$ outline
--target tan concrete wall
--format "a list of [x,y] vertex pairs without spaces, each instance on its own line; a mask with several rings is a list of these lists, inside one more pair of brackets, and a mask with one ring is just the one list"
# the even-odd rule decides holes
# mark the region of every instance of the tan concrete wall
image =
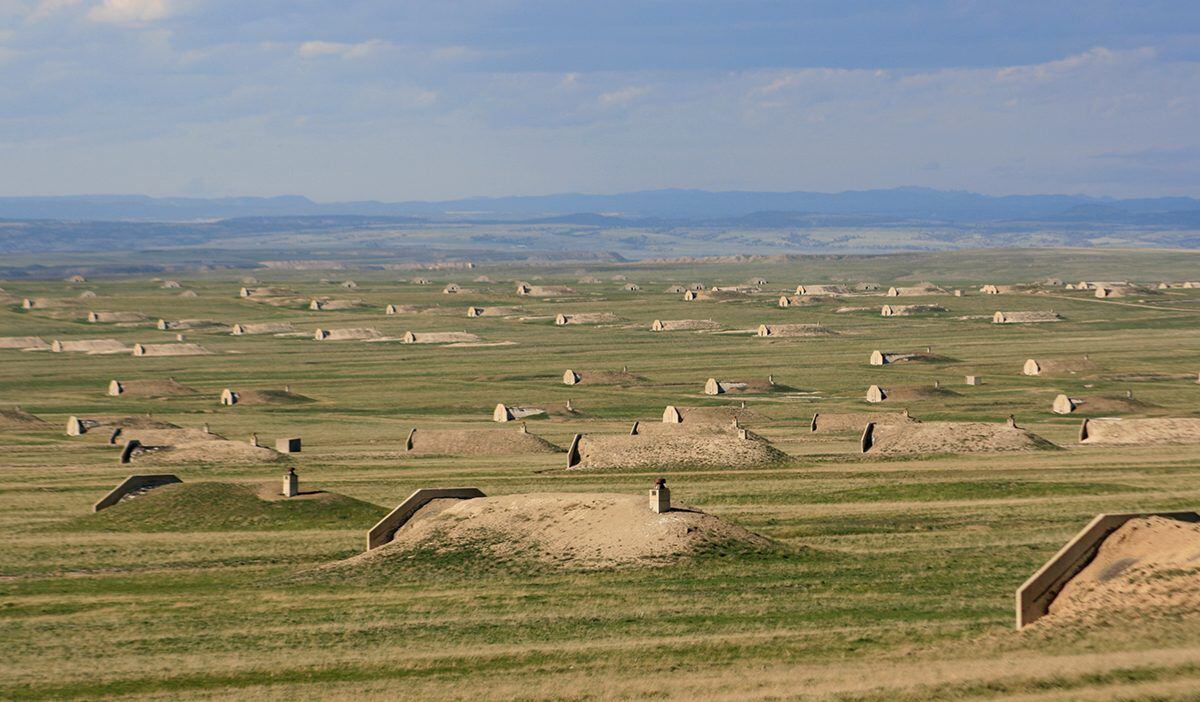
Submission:
[[1065,584],[1073,578],[1089,564],[1106,538],[1131,519],[1150,516],[1160,516],[1190,522],[1200,522],[1200,515],[1195,512],[1149,512],[1137,513],[1100,514],[1096,517],[1063,547],[1016,591],[1016,628],[1021,629],[1047,614],[1050,606]]
[[173,474],[155,474],[153,475],[132,475],[128,477],[102,498],[93,505],[93,512],[98,512],[116,504],[124,497],[132,492],[159,487],[164,485],[183,482]]
[[438,488],[420,489],[411,494],[408,498],[372,527],[367,536],[367,550],[372,550],[392,541],[396,532],[422,507],[434,499],[469,499],[486,496],[483,492],[475,488]]

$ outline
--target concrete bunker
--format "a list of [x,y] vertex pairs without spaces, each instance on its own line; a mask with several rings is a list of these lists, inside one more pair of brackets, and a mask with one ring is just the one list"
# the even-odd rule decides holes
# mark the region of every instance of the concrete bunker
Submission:
[[458,487],[456,488],[430,488],[418,489],[399,505],[375,524],[368,532],[366,550],[369,551],[385,545],[393,540],[397,531],[423,507],[434,499],[449,499],[466,500],[485,497],[484,492],[472,487]]
[[1186,511],[1182,512],[1152,512],[1099,514],[1090,522],[1016,590],[1015,599],[1016,629],[1021,630],[1049,613],[1051,605],[1066,585],[1090,564],[1107,538],[1131,520],[1152,517],[1158,517],[1189,523],[1200,523],[1200,513]]
[[120,502],[127,499],[132,499],[156,487],[183,482],[178,477],[172,474],[143,474],[129,476],[93,505],[92,512],[99,512]]

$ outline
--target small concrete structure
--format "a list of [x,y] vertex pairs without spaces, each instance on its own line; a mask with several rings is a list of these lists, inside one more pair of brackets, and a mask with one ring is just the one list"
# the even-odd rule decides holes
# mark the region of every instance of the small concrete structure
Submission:
[[156,321],[156,329],[165,331],[170,329],[170,323],[166,320],[161,318]]
[[885,401],[887,398],[887,391],[877,385],[870,385],[866,394],[866,401],[870,403],[879,403]]
[[483,316],[485,312],[484,308],[478,307],[469,307],[467,311],[467,316],[470,318],[475,318]]
[[966,375],[965,378],[965,384],[971,386],[976,386],[981,385],[981,377],[974,375]]
[[1039,376],[1042,370],[1041,365],[1036,360],[1031,358],[1026,361],[1023,366],[1022,373],[1027,376]]
[[116,397],[122,395],[124,391],[124,386],[116,379],[110,381],[107,390],[108,396]]
[[329,332],[320,328],[317,328],[314,333],[314,339],[319,341],[324,340],[329,337]]
[[575,434],[568,450],[567,463],[567,468],[569,469],[574,467],[581,462],[581,456],[579,446],[582,438],[582,434]]
[[239,396],[237,392],[233,391],[229,388],[226,388],[222,390],[220,397],[220,405],[225,406],[232,406],[237,404],[239,400]]
[[[873,435],[875,426],[875,422],[868,422],[864,429],[864,430],[860,437],[860,453],[867,453],[873,446]],[[814,415],[813,422],[813,431],[815,431],[816,415]]]
[[1079,401],[1064,394],[1059,394],[1055,399],[1052,405],[1052,412],[1059,414],[1069,414],[1075,411],[1080,403]]
[[1099,514],[1074,537],[1070,540],[1045,564],[1017,589],[1015,598],[1016,614],[1016,629],[1022,629],[1048,613],[1050,605],[1065,585],[1090,563],[1105,540],[1129,520],[1154,516],[1192,523],[1200,522],[1200,515],[1195,512],[1148,512],[1144,513]]
[[146,355],[146,348],[143,344],[139,343],[135,343],[133,347],[132,355],[137,357],[141,357]]
[[504,403],[498,403],[495,407],[493,413],[493,422],[507,422],[514,419],[513,415]]
[[665,484],[665,479],[660,478],[656,482],[655,486],[649,491],[650,505],[651,512],[659,513],[665,513],[671,511],[670,495],[670,491]]
[[124,446],[120,455],[119,462],[121,464],[127,464],[131,462],[134,452],[143,447],[142,444],[136,439],[131,439]]
[[679,424],[683,423],[683,418],[679,410],[674,406],[667,406],[664,410],[662,417],[662,422],[669,424]]
[[84,434],[88,431],[86,425],[79,419],[75,416],[68,417],[66,428],[66,434],[69,436],[79,436]]
[[710,377],[706,382],[704,388],[704,393],[707,395],[715,395],[724,394],[726,391],[725,387],[716,379]]
[[879,350],[874,350],[871,354],[869,360],[869,364],[873,366],[882,366],[888,363],[888,358]]
[[697,295],[695,291],[689,290],[685,292],[683,297],[684,301],[693,301],[697,299]]
[[285,497],[290,498],[299,494],[299,489],[298,476],[293,468],[289,468],[288,472],[283,476],[281,494]]
[[147,475],[130,475],[107,494],[93,505],[93,512],[98,512],[116,504],[129,495],[140,494],[160,486],[183,482],[173,474],[149,474]]
[[554,322],[556,326],[561,326],[569,324],[569,317],[564,314],[560,313],[556,315]]
[[308,308],[313,311],[319,311],[323,309],[324,305],[320,300],[315,299],[311,300]]
[[276,440],[275,449],[277,452],[286,454],[291,453],[300,453],[302,449],[302,441],[300,437],[291,437],[289,438],[280,438]]
[[568,369],[563,373],[563,382],[565,385],[572,386],[578,384],[582,379],[579,374],[572,370]]
[[391,542],[394,538],[396,532],[424,506],[434,499],[470,499],[486,496],[483,492],[475,488],[467,487],[457,488],[430,488],[417,490],[370,529],[367,535],[367,551],[372,550]]

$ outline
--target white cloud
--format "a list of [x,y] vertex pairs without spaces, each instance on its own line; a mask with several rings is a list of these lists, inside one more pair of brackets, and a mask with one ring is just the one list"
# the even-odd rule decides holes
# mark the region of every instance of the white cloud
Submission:
[[628,104],[638,98],[650,92],[650,88],[642,86],[629,86],[613,91],[604,93],[599,96],[599,102],[605,106],[620,106]]
[[998,80],[1016,82],[1043,82],[1050,81],[1069,73],[1094,67],[1107,67],[1140,63],[1154,59],[1157,53],[1153,48],[1147,47],[1129,50],[1114,51],[1104,47],[1096,47],[1090,50],[1061,59],[1038,64],[1011,66],[998,69],[995,76]]
[[94,8],[87,15],[92,21],[124,25],[136,25],[145,24],[161,20],[170,16],[172,9],[169,0],[105,0]]
[[325,57],[336,57],[350,59],[361,58],[388,46],[387,42],[375,39],[357,43],[346,43],[315,40],[301,43],[296,50],[296,54],[302,59],[317,59]]
[[62,11],[82,4],[83,0],[39,0],[32,10],[27,14],[27,19],[31,21],[38,21],[46,19]]

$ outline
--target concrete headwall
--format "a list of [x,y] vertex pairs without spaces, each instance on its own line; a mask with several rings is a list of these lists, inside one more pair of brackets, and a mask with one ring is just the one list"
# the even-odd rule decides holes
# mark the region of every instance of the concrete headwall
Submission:
[[1100,514],[1056,553],[1053,557],[1016,590],[1016,627],[1020,630],[1048,613],[1050,605],[1065,585],[1090,563],[1107,537],[1131,519],[1153,516],[1157,516],[1189,522],[1200,522],[1200,515],[1195,512],[1148,512],[1138,513]]
[[486,496],[483,492],[475,488],[434,488],[417,490],[369,530],[367,537],[367,551],[372,550],[391,542],[396,532],[422,507],[435,499],[469,499]]
[[97,512],[117,504],[123,498],[129,494],[171,484],[183,482],[173,474],[156,474],[154,475],[132,475],[128,477],[102,498],[93,505],[93,512]]

